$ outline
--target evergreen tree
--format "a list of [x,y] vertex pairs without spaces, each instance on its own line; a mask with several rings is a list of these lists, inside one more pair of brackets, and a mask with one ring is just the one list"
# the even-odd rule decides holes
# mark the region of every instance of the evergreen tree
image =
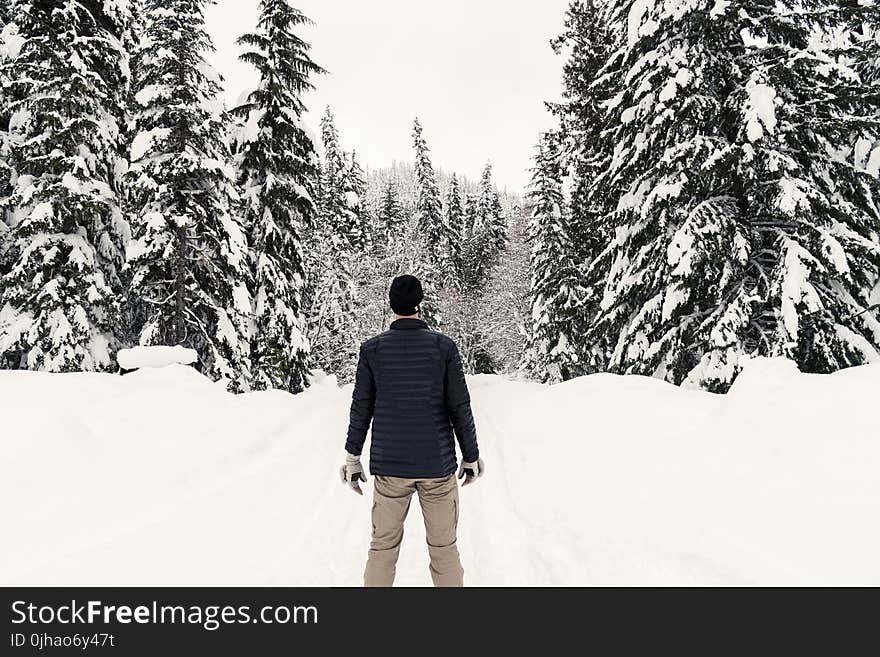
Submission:
[[531,322],[524,364],[526,370],[543,382],[557,382],[567,380],[586,373],[587,361],[582,355],[583,346],[581,337],[586,327],[583,311],[585,293],[575,247],[568,233],[567,211],[562,190],[563,172],[562,154],[558,136],[552,133],[545,133],[540,140],[533,170],[532,185],[528,197],[533,206],[532,217],[529,226],[531,280],[530,284]]
[[327,106],[320,122],[323,153],[320,176],[320,183],[319,212],[322,232],[331,235],[343,235],[345,222],[343,217],[345,205],[343,183],[344,162],[334,118],[329,106]]
[[203,9],[208,0],[144,0],[145,31],[136,55],[134,86],[136,106],[133,118],[135,136],[131,144],[129,180],[134,238],[127,255],[132,272],[131,293],[142,305],[143,326],[138,327],[140,344],[181,344],[194,348],[199,355],[199,367],[209,376],[226,379],[235,391],[249,388],[250,281],[246,238],[235,208],[237,199],[226,136],[230,121],[219,100],[220,80],[205,62],[204,55],[213,48],[204,27]]
[[414,122],[413,133],[415,156],[415,168],[417,183],[417,224],[424,238],[429,254],[431,270],[435,270],[440,286],[455,280],[455,261],[452,251],[456,238],[447,222],[442,210],[442,205],[436,176],[430,157],[430,153],[422,132],[422,128],[417,118]]
[[[140,330],[146,321],[146,305],[136,296],[129,294],[133,273],[125,254],[126,261],[121,270],[122,287],[125,292],[122,299],[119,323],[123,343],[128,346],[138,344],[140,337]],[[132,0],[129,4],[131,15],[128,28],[123,35],[123,46],[130,56],[130,66],[137,67],[137,54],[145,29],[144,4],[143,0]],[[128,85],[124,101],[123,135],[122,149],[126,159],[125,171],[130,167],[130,156],[136,128],[135,117],[139,107],[135,97],[137,91],[133,83]],[[131,229],[132,225],[131,216],[131,187],[129,179],[123,174],[121,178],[121,193],[123,213]]]
[[355,324],[357,288],[354,278],[354,263],[364,248],[365,239],[362,227],[350,195],[353,187],[346,156],[341,147],[333,115],[328,107],[321,122],[324,154],[320,183],[319,221],[311,237],[309,252],[309,269],[311,273],[308,298],[309,332],[316,364],[324,371],[340,373],[348,370],[356,356]]
[[324,156],[321,177],[319,210],[321,225],[320,229],[337,248],[351,252],[365,249],[367,239],[364,227],[358,214],[359,200],[355,191],[356,184],[352,178],[351,167],[341,146],[333,114],[328,106],[321,121]]
[[440,305],[444,321],[442,330],[457,342],[465,371],[471,374],[504,372],[513,374],[522,368],[528,330],[530,326],[529,313],[529,246],[526,239],[526,220],[522,208],[516,207],[506,214],[513,217],[508,234],[508,243],[503,256],[493,267],[480,290],[464,292],[446,289],[440,297]]
[[452,234],[459,238],[465,233],[465,219],[461,188],[457,175],[453,173],[450,178],[446,202],[446,209],[447,223],[450,227]]
[[[843,14],[842,21],[847,30],[847,40],[841,43],[835,42],[836,48],[829,54],[836,59],[849,58],[854,50],[853,67],[858,74],[862,84],[856,89],[850,89],[861,96],[866,103],[872,103],[878,97],[880,84],[880,7],[875,3],[849,4],[842,8]],[[872,176],[880,176],[880,142],[876,130],[862,129],[855,138],[853,154],[856,165]],[[880,321],[880,276],[878,276],[868,300],[872,305],[865,312],[871,312]],[[880,235],[880,224],[876,230]]]
[[461,283],[464,290],[476,293],[484,284],[489,273],[506,245],[506,220],[500,201],[499,195],[492,182],[491,175],[491,165],[487,164],[482,175],[477,194],[468,196],[465,203],[463,243],[459,252],[459,267]]
[[394,240],[394,236],[403,234],[403,228],[406,222],[406,218],[399,199],[397,182],[390,177],[385,185],[377,220],[378,230],[382,238],[382,244],[388,244]]
[[604,75],[602,70],[611,52],[610,36],[607,24],[593,0],[574,0],[567,9],[564,32],[551,43],[556,54],[567,52],[568,57],[563,68],[563,101],[547,104],[560,121],[559,137],[563,139],[562,149],[563,163],[570,177],[571,201],[567,219],[567,230],[584,261],[591,261],[610,240],[601,220],[606,209],[603,205],[596,206],[598,201],[608,202],[608,197],[597,198],[591,193],[604,156],[617,145],[603,134],[604,107],[601,103],[604,98],[614,96],[618,91],[618,81],[614,76]]
[[365,197],[367,190],[367,186],[366,175],[358,159],[356,151],[352,150],[349,160],[349,177],[353,191],[361,197]]
[[[877,358],[879,324],[868,308],[868,289],[878,273],[876,179],[838,153],[848,153],[854,133],[877,130],[862,118],[876,114],[876,95],[859,93],[856,72],[842,59],[835,62],[813,43],[816,33],[840,23],[839,9],[819,3],[726,2],[683,9],[664,2],[649,5],[623,0],[610,0],[597,19],[606,25],[610,45],[605,63],[572,92],[568,103],[573,109],[562,124],[566,139],[582,166],[573,227],[570,235],[579,245],[592,236],[599,240],[588,248],[587,280],[605,285],[584,343],[609,347],[604,357],[612,371],[646,374],[716,390],[726,390],[748,355],[786,355],[807,371],[828,371]],[[596,69],[595,63],[580,61],[574,66],[583,72]]]
[[371,227],[373,223],[367,198],[367,185],[364,171],[357,158],[356,152],[352,151],[348,159],[344,183],[347,205],[350,211],[354,213],[353,248],[357,251],[365,251],[369,249],[372,242]]
[[318,241],[312,249],[314,255],[313,266],[316,272],[309,289],[308,306],[308,338],[312,347],[313,360],[318,368],[324,372],[342,375],[353,370],[357,357],[358,342],[356,337],[357,319],[359,304],[354,272],[358,259],[349,254],[334,252],[327,241]]
[[465,232],[465,220],[460,187],[457,176],[453,173],[450,179],[445,206],[445,224],[449,227],[450,235],[450,253],[454,273],[453,277],[456,287],[462,287],[462,242]]
[[[880,82],[860,78],[852,63],[877,54],[854,43],[845,56],[836,59],[814,45],[816,31],[829,32],[851,20],[854,12],[876,22],[880,8],[875,2],[863,7],[787,0],[778,4],[760,0],[752,12],[766,12],[768,17],[759,27],[737,15],[743,34],[743,53],[750,66],[731,100],[736,103],[735,146],[741,154],[736,171],[746,189],[741,200],[751,233],[751,260],[747,263],[745,286],[754,301],[743,335],[748,351],[790,357],[805,372],[827,372],[880,359],[880,313],[870,310],[871,290],[880,272],[880,182],[875,171],[869,171],[852,145],[856,136],[868,135],[875,144],[880,136]],[[715,362],[711,353],[704,356],[692,379],[712,381]],[[709,346],[717,348],[719,341],[709,337]]]
[[50,371],[109,370],[114,366],[110,355],[118,346],[118,309],[122,293],[119,275],[128,228],[119,208],[118,177],[121,167],[121,111],[128,81],[128,61],[121,40],[130,16],[122,4],[99,5],[71,0],[52,3],[18,0],[11,4],[6,20],[14,16],[15,24],[3,27],[4,58],[2,72],[4,105],[1,120],[7,130],[0,147],[11,184],[2,202],[10,230],[4,232],[0,256],[4,261],[0,283],[0,366]]
[[510,218],[504,255],[493,268],[483,288],[482,296],[478,299],[479,316],[482,320],[481,330],[485,334],[484,347],[495,372],[515,373],[522,369],[523,361],[531,326],[530,307],[530,246],[528,238],[529,217],[519,203],[505,211]]
[[[603,5],[592,0],[574,0],[567,11],[564,32],[551,43],[557,53],[569,53],[563,71],[563,101],[547,104],[560,121],[560,129],[556,135],[561,141],[561,161],[570,191],[570,199],[563,217],[565,230],[573,254],[581,269],[580,283],[587,289],[579,298],[579,323],[597,315],[607,279],[612,253],[609,246],[614,236],[613,221],[617,207],[616,199],[625,192],[618,190],[611,191],[608,179],[601,182],[597,180],[618,146],[616,133],[608,127],[607,107],[615,108],[620,102],[620,78],[616,75],[615,60],[622,52],[613,48],[613,31],[600,10]],[[581,364],[590,371],[604,370],[613,347],[613,335],[598,332],[586,340],[581,336],[582,356],[589,361]]]
[[[14,100],[11,96],[11,81],[8,76],[10,60],[17,56],[17,44],[15,53],[11,53],[10,40],[17,38],[18,28],[14,23],[10,23],[7,14],[8,8],[4,5],[0,12],[0,280],[8,273],[9,263],[4,254],[8,246],[8,229],[6,213],[3,209],[12,191],[11,182],[14,176],[10,158],[11,138],[9,130],[9,122],[11,115],[9,108]],[[5,357],[0,357],[0,368],[4,365]]]
[[479,201],[477,195],[470,193],[466,193],[464,199],[464,226],[463,233],[466,238],[473,233],[475,227],[478,223],[479,207]]
[[465,196],[464,209],[464,223],[460,253],[460,273],[462,291],[475,295],[485,277],[485,265],[484,250],[480,230],[481,222],[479,196],[470,193]]
[[303,295],[306,279],[303,241],[315,222],[316,207],[313,199],[318,172],[315,148],[302,122],[304,107],[301,96],[313,87],[308,77],[323,72],[309,57],[309,45],[295,34],[295,30],[310,20],[284,0],[261,0],[258,28],[237,41],[249,49],[239,57],[256,68],[260,77],[257,87],[233,113],[245,123],[233,141],[237,151],[235,159],[238,182],[244,192],[244,224],[249,238],[254,304],[254,329],[251,343],[252,383],[254,389],[276,388],[298,393],[307,385],[309,366],[309,345],[306,336]]
[[[598,103],[607,109],[604,147],[596,151],[599,162],[587,203],[606,210],[612,241],[589,267],[605,285],[588,341],[609,346],[608,367],[615,372],[654,375],[680,384],[702,356],[697,345],[711,335],[724,336],[715,371],[729,383],[736,368],[723,365],[743,352],[741,328],[748,311],[747,291],[740,285],[749,256],[749,237],[736,190],[728,127],[720,118],[735,110],[727,104],[734,90],[738,34],[724,19],[711,17],[702,7],[677,18],[665,15],[666,7],[635,14],[612,2],[607,10],[616,48],[598,77],[615,79],[620,88],[608,87]],[[644,22],[659,19],[656,28],[642,29]]]
[[[12,193],[12,181],[14,174],[10,160],[11,138],[9,130],[10,119],[12,115],[11,108],[17,99],[12,92],[12,80],[9,76],[12,71],[11,62],[18,56],[22,43],[17,24],[11,21],[8,13],[9,9],[5,4],[0,11],[0,208],[3,203]],[[5,213],[0,212],[0,275],[7,273],[3,266],[3,236],[7,229]]]
[[504,250],[507,238],[506,233],[507,229],[506,221],[497,191],[492,180],[492,169],[491,164],[487,163],[482,174],[479,191],[478,220],[479,224],[473,232],[483,234],[483,246],[484,252],[483,256],[489,264]]

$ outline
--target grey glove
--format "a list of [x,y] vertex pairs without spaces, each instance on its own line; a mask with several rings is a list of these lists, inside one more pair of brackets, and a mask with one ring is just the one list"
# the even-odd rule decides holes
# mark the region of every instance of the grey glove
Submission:
[[347,484],[358,494],[363,494],[359,484],[360,481],[366,482],[367,480],[360,462],[360,457],[347,453],[345,463],[340,469],[340,475],[342,483]]
[[[458,474],[459,479],[463,478],[466,476],[468,477],[462,485],[468,485],[480,477],[485,473],[485,466],[482,458],[478,458],[477,462],[470,462],[462,461]],[[469,473],[465,471],[471,471]]]

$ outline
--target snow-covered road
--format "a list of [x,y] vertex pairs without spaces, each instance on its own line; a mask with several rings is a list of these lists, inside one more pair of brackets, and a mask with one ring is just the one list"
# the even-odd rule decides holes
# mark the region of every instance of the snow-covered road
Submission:
[[[876,421],[880,366],[864,366],[829,376],[801,376],[786,360],[754,362],[726,397],[683,390],[650,378],[597,375],[551,387],[484,376],[470,378],[479,438],[488,474],[463,492],[459,543],[469,585],[729,584],[880,584],[880,432]],[[0,542],[0,584],[177,585],[211,584],[359,585],[369,539],[370,483],[364,497],[355,496],[337,481],[351,388],[339,389],[330,378],[296,398],[279,391],[231,396],[182,365],[126,375],[0,372],[3,459],[0,470],[4,540]],[[419,507],[412,503],[396,580],[400,585],[430,585]]]

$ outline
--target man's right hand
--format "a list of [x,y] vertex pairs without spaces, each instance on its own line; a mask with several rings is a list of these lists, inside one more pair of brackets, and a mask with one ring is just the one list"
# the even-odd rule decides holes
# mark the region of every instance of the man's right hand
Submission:
[[366,482],[367,480],[360,462],[360,457],[347,453],[345,463],[340,469],[340,475],[342,483],[346,484],[356,493],[363,495],[359,482]]
[[465,481],[462,484],[463,486],[471,484],[485,473],[485,466],[482,458],[478,458],[476,462],[469,462],[463,461],[458,474],[459,479],[466,477]]

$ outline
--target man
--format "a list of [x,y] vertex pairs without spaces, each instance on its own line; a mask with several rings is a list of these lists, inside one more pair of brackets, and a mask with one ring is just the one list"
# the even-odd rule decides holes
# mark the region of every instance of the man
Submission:
[[359,483],[366,480],[359,458],[372,420],[370,471],[374,477],[373,532],[364,578],[365,586],[392,586],[404,525],[413,492],[418,494],[425,523],[432,578],[435,586],[463,586],[463,572],[456,543],[458,515],[458,486],[455,478],[456,462],[453,428],[464,459],[458,477],[468,476],[463,485],[470,484],[485,472],[479,453],[470,399],[457,347],[451,339],[430,329],[419,317],[419,305],[423,299],[422,285],[414,276],[406,275],[395,278],[388,294],[395,318],[389,330],[361,344],[350,415],[345,464],[341,469],[341,479],[357,493],[362,494]]

